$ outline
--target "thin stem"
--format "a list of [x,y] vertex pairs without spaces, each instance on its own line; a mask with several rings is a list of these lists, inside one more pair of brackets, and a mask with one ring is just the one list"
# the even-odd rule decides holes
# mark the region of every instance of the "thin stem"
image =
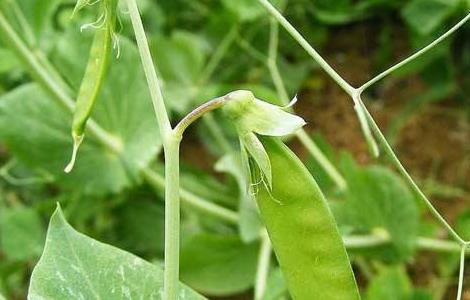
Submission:
[[368,122],[378,141],[393,164],[395,166],[411,188],[415,193],[426,205],[431,212],[434,217],[442,224],[452,237],[462,245],[466,243],[459,235],[447,222],[440,214],[420,189],[406,170],[401,163],[378,126],[377,124],[367,109],[363,102],[359,98],[359,102],[362,107]]
[[263,229],[263,233],[261,236],[261,243],[258,257],[258,261],[254,294],[254,300],[261,300],[264,295],[266,290],[267,280],[269,274],[271,254],[272,252],[272,246],[267,232]]
[[[375,248],[388,245],[393,242],[390,237],[373,234],[371,235],[360,235],[356,236],[354,235],[344,236],[343,240],[345,247],[349,250],[358,250]],[[434,239],[425,237],[417,237],[415,243],[417,249],[423,251],[428,251],[432,252],[454,254],[461,253],[462,245],[454,241]],[[466,249],[466,254],[470,254],[469,249]]]
[[[200,87],[207,83],[214,73],[221,62],[223,58],[235,40],[238,35],[238,24],[233,25],[229,32],[224,38],[221,42],[208,62],[198,82],[198,92]],[[232,147],[214,118],[211,114],[206,114],[208,115],[203,116],[203,123],[208,129],[213,138],[218,145],[223,151],[225,153],[232,152]]]
[[210,79],[217,68],[221,61],[236,38],[238,34],[238,25],[236,24],[231,28],[217,48],[216,50],[207,64],[205,68],[202,72],[202,74],[199,79],[199,85],[203,85]]
[[269,70],[271,74],[272,80],[280,97],[284,104],[289,103],[289,96],[288,94],[277,64],[278,49],[279,39],[279,28],[278,24],[272,16],[270,19],[270,33],[268,54],[267,65]]
[[359,88],[361,93],[369,87],[382,79],[396,70],[402,67],[417,58],[424,54],[430,50],[443,41],[457,30],[467,22],[470,18],[470,14],[469,14],[445,33],[425,47],[415,53],[404,60],[395,65],[383,72],[373,78]]
[[298,130],[295,134],[297,138],[298,138],[308,151],[322,167],[328,175],[335,183],[340,190],[345,190],[347,187],[347,182],[335,167],[322,152],[317,145],[307,133],[304,129]]
[[[272,16],[270,22],[270,33],[268,57],[265,61],[270,73],[280,99],[285,106],[289,103],[289,97],[277,63],[278,49],[278,43],[279,29],[278,24]],[[347,189],[347,184],[345,180],[339,172],[318,147],[316,144],[303,128],[299,130],[294,134],[333,181],[341,191]]]
[[[4,38],[5,43],[11,47],[17,56],[27,68],[34,79],[36,81],[47,91],[58,104],[68,112],[72,113],[75,105],[73,100],[52,75],[51,77],[48,70],[44,68],[37,58],[24,43],[13,29],[1,11],[0,12],[0,33]],[[93,136],[103,143],[112,151],[119,154],[122,150],[122,142],[99,126],[92,119],[87,123],[87,128]]]
[[165,144],[168,137],[171,131],[171,126],[164,102],[162,91],[153,61],[147,40],[146,34],[142,22],[136,1],[137,0],[126,0],[129,12],[141,58],[143,67],[147,80],[153,105],[159,126],[161,137]]
[[464,279],[465,258],[465,257],[467,246],[469,245],[465,244],[461,246],[460,263],[459,275],[459,279],[458,286],[457,295],[456,299],[458,300],[462,299],[462,295]]
[[174,130],[175,134],[181,137],[188,126],[207,113],[221,107],[230,99],[228,95],[216,98],[209,101],[203,104],[192,111],[181,120],[177,125]]
[[[201,198],[191,192],[187,190],[180,186],[180,195],[182,202],[200,212],[208,215],[222,220],[235,225],[238,224],[239,218],[238,214],[231,210],[208,201]],[[165,183],[165,178],[156,172],[149,168],[145,168],[142,173],[146,181],[153,187],[160,192],[164,190]]]
[[177,300],[179,291],[179,254],[180,232],[180,210],[179,187],[179,151],[180,139],[176,138],[172,135],[168,140],[164,149],[165,159],[165,235],[164,268],[164,300]]
[[353,95],[355,89],[336,72],[326,61],[306,40],[285,18],[268,0],[258,0],[266,9],[288,32],[304,49],[324,70],[344,91],[350,95]]

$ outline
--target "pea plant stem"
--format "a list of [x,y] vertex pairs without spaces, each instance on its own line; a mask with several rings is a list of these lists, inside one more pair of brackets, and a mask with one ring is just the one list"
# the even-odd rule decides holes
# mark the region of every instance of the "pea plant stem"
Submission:
[[180,226],[180,211],[179,188],[179,154],[180,138],[171,136],[164,147],[165,159],[165,224],[164,269],[164,300],[178,300],[179,270],[179,262]]
[[352,86],[335,71],[328,63],[308,42],[285,18],[268,0],[257,0],[286,30],[299,44],[320,66],[328,74],[329,74],[342,89],[351,96],[352,96],[355,90]]
[[369,87],[381,80],[393,72],[426,53],[432,49],[447,38],[465,24],[470,18],[470,14],[466,14],[468,15],[446,32],[440,36],[432,42],[420,50],[410,56],[374,77],[359,88],[359,93],[361,93]]
[[179,178],[179,149],[182,133],[172,129],[166,109],[160,84],[150,50],[146,35],[136,1],[137,0],[126,0],[131,21],[134,31],[138,48],[141,58],[157,120],[163,144],[165,159],[165,237],[164,270],[164,283],[163,300],[177,300],[179,287],[179,251],[180,229],[180,211]]
[[[225,208],[201,198],[193,193],[181,187],[180,188],[180,195],[182,202],[200,212],[213,217],[217,218],[226,222],[234,225],[238,224],[239,218],[237,213],[229,209]],[[149,168],[145,168],[142,172],[142,174],[146,181],[155,189],[160,192],[164,191],[165,182],[165,178],[156,172]]]
[[127,4],[138,47],[147,81],[152,101],[159,126],[160,133],[165,146],[166,141],[172,130],[167,111],[166,110],[160,83],[157,74],[153,61],[149,47],[146,35],[140,15],[137,4],[135,0],[126,0]]
[[254,300],[261,300],[265,294],[268,275],[269,275],[270,263],[272,251],[272,246],[268,235],[266,230],[263,230],[261,236],[261,243],[259,252],[257,269],[255,285],[254,294]]

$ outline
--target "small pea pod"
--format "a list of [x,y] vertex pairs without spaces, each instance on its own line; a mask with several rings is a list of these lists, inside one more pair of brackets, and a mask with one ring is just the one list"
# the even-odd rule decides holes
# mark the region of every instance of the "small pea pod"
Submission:
[[299,159],[283,144],[274,138],[262,137],[261,140],[270,158],[272,169],[272,190],[268,191],[266,186],[260,186],[256,195],[256,200],[263,220],[266,226],[290,293],[293,299],[298,300],[334,299],[339,300],[356,300],[360,298],[348,257],[334,219],[323,195],[314,179]]
[[72,126],[73,149],[71,161],[65,168],[65,172],[69,173],[73,168],[79,147],[83,140],[87,121],[90,116],[103,84],[110,57],[111,56],[114,30],[116,17],[116,10],[117,0],[101,0],[101,16],[97,22],[102,24],[90,25],[96,29],[89,55],[88,63],[80,87],[75,107]]

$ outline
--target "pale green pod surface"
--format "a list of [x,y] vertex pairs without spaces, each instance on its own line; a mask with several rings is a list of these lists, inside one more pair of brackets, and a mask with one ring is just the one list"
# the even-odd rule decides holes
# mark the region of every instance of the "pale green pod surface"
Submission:
[[240,90],[229,94],[230,99],[223,108],[225,112],[237,125],[237,127],[263,135],[272,136],[282,136],[294,133],[297,130],[306,124],[304,120],[300,117],[287,112],[281,107],[256,99],[254,95],[249,91]]
[[347,254],[333,217],[326,201],[316,182],[302,163],[284,144],[273,138],[260,138],[269,156],[271,162],[273,179],[273,188],[270,192],[264,187],[260,187],[256,198],[262,218],[266,226],[281,268],[287,283],[288,289],[293,299],[298,300],[356,300],[360,298],[355,280]]

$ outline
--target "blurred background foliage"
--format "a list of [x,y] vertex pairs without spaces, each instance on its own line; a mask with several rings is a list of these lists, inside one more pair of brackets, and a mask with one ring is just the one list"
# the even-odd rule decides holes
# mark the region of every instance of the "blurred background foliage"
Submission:
[[[69,222],[80,231],[157,263],[163,258],[163,222],[161,145],[125,6],[120,4],[120,57],[113,60],[93,118],[105,129],[120,139],[124,145],[123,154],[116,156],[92,138],[85,142],[74,171],[69,176],[62,173],[72,148],[69,132],[72,119],[35,80],[29,68],[4,39],[0,40],[0,299],[24,299],[31,270],[42,252],[47,221],[57,202],[61,203]],[[454,299],[457,279],[458,252],[452,243],[438,243],[445,235],[386,161],[373,161],[362,138],[349,100],[318,68],[304,52],[283,30],[279,30],[277,64],[289,98],[300,95],[295,110],[308,121],[307,130],[347,181],[347,191],[339,190],[319,165],[294,138],[287,141],[304,161],[327,195],[345,239],[364,298],[370,300]],[[464,235],[470,238],[470,213],[467,209],[470,189],[470,126],[470,25],[465,27],[429,53],[374,86],[368,93],[367,102],[406,165],[443,214]],[[281,104],[284,96],[273,83],[268,50],[273,26],[263,8],[254,0],[139,0],[139,4],[158,69],[164,82],[164,94],[174,122],[208,99],[238,89],[250,89],[261,99]],[[216,112],[191,128],[182,145],[184,198],[206,200],[230,210],[233,214],[226,218],[218,218],[187,205],[183,205],[181,280],[206,295],[234,299],[250,299],[257,266],[260,224],[254,207],[239,194],[242,180],[233,156],[238,147],[233,130]],[[283,10],[284,14],[345,78],[357,86],[439,36],[469,12],[470,2],[457,0],[275,0],[274,4]],[[98,18],[90,8],[72,18],[74,0],[0,0],[0,9],[30,51],[73,96],[77,92],[84,70],[92,34],[88,31],[80,32],[80,26]],[[286,289],[273,257],[266,299],[286,299]]]

